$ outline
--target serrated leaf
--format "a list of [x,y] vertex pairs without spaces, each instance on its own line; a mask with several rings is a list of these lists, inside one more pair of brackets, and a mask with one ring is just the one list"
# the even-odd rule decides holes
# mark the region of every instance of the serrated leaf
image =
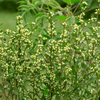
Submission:
[[68,18],[63,15],[60,16],[57,16],[58,19],[62,20],[66,21],[65,20]]

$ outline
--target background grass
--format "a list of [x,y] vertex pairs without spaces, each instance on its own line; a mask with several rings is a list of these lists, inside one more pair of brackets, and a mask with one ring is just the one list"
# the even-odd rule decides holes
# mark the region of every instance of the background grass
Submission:
[[1,11],[0,12],[0,25],[2,23],[4,24],[0,26],[0,30],[1,28],[4,32],[6,29],[14,30],[15,32],[16,28],[16,18],[15,14],[17,14],[15,12]]

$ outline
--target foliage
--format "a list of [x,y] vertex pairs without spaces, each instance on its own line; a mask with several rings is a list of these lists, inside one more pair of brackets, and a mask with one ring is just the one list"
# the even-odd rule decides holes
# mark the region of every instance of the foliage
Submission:
[[[64,15],[65,16],[70,13],[76,16],[77,15],[81,13],[82,12],[80,8],[81,8],[80,2],[81,3],[82,1],[86,1],[84,0],[35,0],[30,2],[30,0],[21,0],[23,1],[19,1],[20,7],[19,5],[19,9],[18,7],[20,13],[21,13],[24,18],[24,21],[26,17],[24,16],[28,15],[26,14],[31,15],[33,11],[34,14],[31,16],[35,16],[36,14],[36,18],[42,20],[42,18],[45,18],[45,16],[48,11],[48,10],[52,10],[60,15]],[[91,17],[91,16],[94,12],[94,10],[98,7],[98,3],[97,0],[87,0],[88,5],[86,10],[85,11],[86,15],[83,17],[86,18],[86,19]],[[37,16],[37,15],[41,14],[41,17]],[[61,6],[64,5],[66,6]]]
[[82,19],[85,15],[85,10],[87,6],[87,2],[82,2],[81,8],[82,12],[82,13],[75,18],[73,15],[69,18],[66,17],[64,21],[62,20],[61,24],[63,29],[59,32],[56,31],[55,24],[56,23],[54,19],[57,15],[52,11],[49,12],[45,15],[48,19],[48,27],[43,33],[38,35],[38,39],[34,41],[29,37],[33,37],[36,31],[40,32],[42,28],[39,28],[37,24],[34,22],[30,23],[33,29],[31,31],[27,29],[23,25],[22,16],[17,16],[17,23],[16,21],[17,30],[16,32],[8,29],[7,28],[6,32],[0,31],[0,77],[1,81],[0,86],[0,92],[4,93],[0,97],[1,99],[3,95],[4,96],[6,100],[52,100],[54,97],[54,100],[89,100],[95,100],[99,98],[100,94],[100,32],[99,34],[100,26],[100,22],[98,21],[98,17],[100,13],[100,9],[96,9],[94,17],[92,17],[86,22]]
[[83,0],[63,0],[64,2],[70,5],[76,3],[78,3]]
[[50,10],[50,6],[53,10],[60,9],[61,9],[61,6],[58,4],[60,3],[58,3],[54,0],[35,0],[31,2],[29,1],[31,0],[22,0],[24,1],[19,1],[20,6],[19,7],[19,12],[21,12],[23,17],[24,17],[25,20],[25,15],[28,14],[30,15],[30,12],[37,16],[38,17],[36,14],[38,13],[40,15],[41,13],[42,16],[41,15],[41,19],[44,14],[44,17],[48,11],[49,8]]

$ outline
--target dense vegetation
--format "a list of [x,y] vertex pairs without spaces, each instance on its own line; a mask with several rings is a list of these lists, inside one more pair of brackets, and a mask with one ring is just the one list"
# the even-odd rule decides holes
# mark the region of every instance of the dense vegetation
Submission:
[[[79,0],[70,0],[72,1],[61,0],[68,6],[64,7],[62,6],[61,2],[53,0],[47,0],[44,2],[41,0],[37,0],[33,1],[25,0],[19,1],[20,6],[18,7],[19,11],[22,16],[18,15],[16,20],[16,24],[17,30],[15,31],[6,29],[6,31],[0,30],[0,80],[1,78],[0,87],[0,98],[3,100],[99,100],[100,94],[100,31],[100,23],[99,19],[100,9],[99,10],[100,4],[100,0],[98,2],[96,6],[94,11],[88,20],[84,20],[89,17],[86,17],[86,13],[91,6],[94,0],[89,0],[92,2],[87,2]],[[34,22],[28,23],[25,25],[23,25],[23,17],[25,21],[26,14],[30,14],[30,16],[35,16]],[[34,35],[38,33],[38,39],[33,39]],[[55,26],[59,23],[59,27]],[[39,20],[41,23],[38,24]],[[76,7],[72,9],[75,5]]]

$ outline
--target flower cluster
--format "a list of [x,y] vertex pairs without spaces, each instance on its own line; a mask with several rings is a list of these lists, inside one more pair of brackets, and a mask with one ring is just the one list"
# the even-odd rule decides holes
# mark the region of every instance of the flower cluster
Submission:
[[82,9],[83,11],[86,10],[88,4],[86,3],[88,2],[83,1],[82,4]]

